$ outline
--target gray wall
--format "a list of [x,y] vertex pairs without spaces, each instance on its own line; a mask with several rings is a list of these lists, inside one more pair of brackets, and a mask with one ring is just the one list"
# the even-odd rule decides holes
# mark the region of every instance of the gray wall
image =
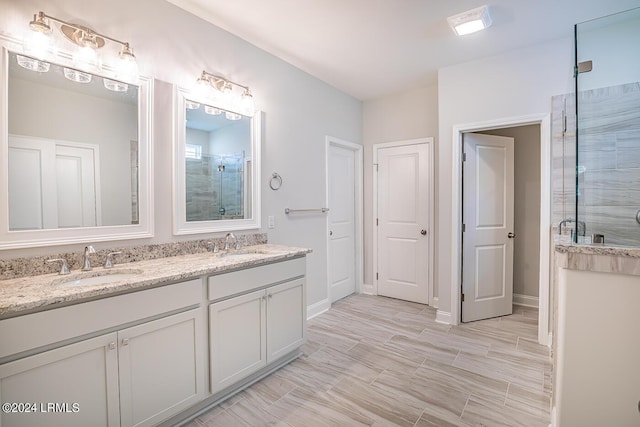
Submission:
[[516,238],[514,242],[513,289],[514,295],[538,297],[539,291],[540,232],[540,125],[530,125],[485,131],[480,133],[514,138],[514,169],[515,173],[514,186],[514,223]]

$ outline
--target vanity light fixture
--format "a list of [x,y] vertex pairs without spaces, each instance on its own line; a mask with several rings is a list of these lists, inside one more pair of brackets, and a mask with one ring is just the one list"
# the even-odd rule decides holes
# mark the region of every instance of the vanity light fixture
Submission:
[[204,108],[205,113],[211,115],[220,115],[222,112],[223,111],[219,109],[208,105],[205,105]]
[[71,81],[79,83],[90,83],[92,79],[92,74],[87,73],[73,69],[64,67],[66,68],[63,69],[64,77]]
[[200,103],[198,103],[193,101],[187,100],[185,101],[186,105],[186,108],[192,110],[196,110],[200,108]]
[[230,112],[226,111],[228,112],[225,112],[225,118],[228,120],[233,121],[240,120],[242,117],[243,116],[237,113]]
[[492,25],[492,21],[488,7],[485,5],[453,16],[447,17],[447,22],[457,35],[467,35],[487,28]]
[[138,69],[135,57],[129,43],[98,33],[90,28],[64,21],[46,14],[40,10],[29,24],[30,29],[34,32],[32,37],[24,42],[25,50],[40,59],[44,59],[53,54],[54,49],[53,36],[53,31],[50,21],[60,24],[60,31],[65,38],[77,46],[73,56],[73,62],[76,67],[87,71],[93,68],[101,68],[102,57],[97,53],[99,49],[106,45],[107,40],[121,46],[118,56],[118,63],[115,67],[116,76],[124,81],[134,82],[138,77]]
[[119,81],[103,78],[103,83],[105,88],[111,91],[116,92],[127,92],[128,88],[128,84]]
[[44,73],[48,72],[50,68],[50,64],[47,62],[21,55],[16,55],[17,63],[24,68],[33,71]]
[[[250,89],[246,86],[233,82],[222,77],[211,74],[203,70],[197,81],[199,86],[209,92],[213,91],[212,96],[219,105],[223,109],[241,113],[242,115],[253,116],[255,107]],[[234,118],[229,120],[238,120]]]

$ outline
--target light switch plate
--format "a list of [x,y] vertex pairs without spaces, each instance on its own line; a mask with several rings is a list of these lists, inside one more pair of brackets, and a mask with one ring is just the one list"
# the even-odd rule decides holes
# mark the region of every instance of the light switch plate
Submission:
[[268,228],[271,229],[275,228],[275,220],[274,216],[268,216]]

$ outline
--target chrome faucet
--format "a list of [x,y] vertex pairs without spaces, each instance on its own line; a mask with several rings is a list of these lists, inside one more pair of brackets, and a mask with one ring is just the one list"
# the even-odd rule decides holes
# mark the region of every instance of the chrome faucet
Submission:
[[232,239],[235,244],[235,250],[239,249],[239,243],[235,235],[231,232],[230,232],[226,234],[224,242],[224,246],[223,250],[228,251],[230,247],[230,239],[231,241]]
[[90,254],[95,254],[96,252],[93,246],[91,245],[87,245],[84,250],[83,263],[82,271],[88,271],[92,270],[91,262],[90,258]]

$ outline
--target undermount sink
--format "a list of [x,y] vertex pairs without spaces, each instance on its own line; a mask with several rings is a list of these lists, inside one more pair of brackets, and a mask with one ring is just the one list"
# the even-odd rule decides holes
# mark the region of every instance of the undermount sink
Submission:
[[144,272],[138,269],[114,269],[112,270],[104,270],[92,271],[74,274],[61,278],[55,279],[51,284],[62,287],[67,287],[86,286],[108,284],[127,280],[138,276]]
[[264,255],[273,253],[269,251],[257,249],[250,249],[245,249],[233,250],[217,252],[216,257],[226,258],[232,258],[245,257],[262,254]]

